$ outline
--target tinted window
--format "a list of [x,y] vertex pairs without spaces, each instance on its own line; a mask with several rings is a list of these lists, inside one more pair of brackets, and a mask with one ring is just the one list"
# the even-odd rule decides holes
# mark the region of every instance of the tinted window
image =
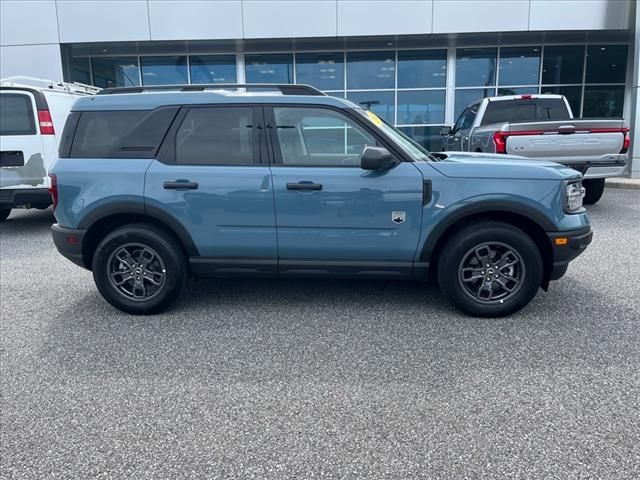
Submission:
[[457,89],[455,93],[455,102],[454,117],[459,116],[462,111],[469,105],[477,100],[487,97],[495,96],[496,92],[495,88],[486,88],[484,89]]
[[443,138],[440,134],[441,126],[434,127],[426,126],[414,127],[400,127],[400,130],[409,136],[430,151],[441,151],[443,146]]
[[580,108],[582,93],[582,86],[543,86],[541,92],[542,93],[557,94],[564,95],[567,99],[569,103],[573,113],[575,117],[580,117]]
[[482,86],[495,85],[495,79],[497,48],[476,48],[474,49],[458,49],[456,61],[456,86],[460,87],[465,86]]
[[506,122],[518,122],[568,119],[569,115],[564,101],[560,99],[533,99],[529,100],[518,100],[496,101],[488,103],[481,125]]
[[540,47],[505,47],[500,50],[499,79],[499,85],[530,85],[539,83],[540,65]]
[[440,124],[444,122],[445,90],[426,90],[424,91],[398,91],[397,96],[398,107],[397,118],[397,124]]
[[144,85],[161,85],[184,84],[188,83],[187,64],[187,60],[185,56],[170,56],[166,57],[158,56],[153,56],[149,57],[141,57],[141,61],[142,81]]
[[592,45],[588,47],[587,56],[586,83],[624,83],[626,78],[627,45]]
[[542,83],[549,84],[576,83],[582,83],[584,60],[584,46],[553,46],[544,48],[544,56],[542,78]]
[[14,94],[2,93],[0,96],[0,135],[32,135],[36,134],[35,121],[30,96],[21,94]]
[[624,86],[585,86],[583,113],[582,117],[608,117],[619,118],[623,116],[624,94]]
[[246,79],[247,83],[293,83],[293,57],[289,54],[277,54],[273,55],[245,55],[245,61]]
[[373,112],[390,123],[395,123],[394,116],[394,91],[386,91],[382,92],[378,91],[369,91],[365,92],[347,92],[347,99]]
[[351,119],[340,113],[326,109],[316,108],[274,108],[277,137],[279,142],[282,161],[284,165],[333,166],[360,166],[360,154],[366,145],[376,145],[375,139],[365,130]]
[[430,50],[425,51],[398,51],[398,88],[442,87],[445,87],[446,71],[446,50]]
[[85,84],[91,84],[91,80],[89,62],[89,58],[83,57],[77,57],[72,59],[70,66],[70,78],[72,82],[77,82]]
[[191,83],[195,84],[208,83],[237,83],[236,61],[235,56],[189,56],[190,67]]
[[349,89],[364,89],[395,88],[395,52],[356,52],[354,53],[347,53],[347,81]]
[[97,111],[95,112],[82,112],[74,138],[71,150],[71,157],[80,158],[106,158],[120,145],[124,136],[128,134],[141,119],[149,113],[148,111]]
[[176,162],[186,164],[209,164],[222,165],[249,164],[254,162],[253,149],[253,115],[251,107],[208,107],[190,109],[186,115],[176,134],[175,140],[176,146]]
[[308,84],[322,90],[340,90],[344,89],[344,65],[342,53],[306,53],[296,55],[296,82],[302,84]]
[[113,87],[134,86],[140,85],[139,71],[137,57],[93,57],[92,64],[94,85],[103,88]]

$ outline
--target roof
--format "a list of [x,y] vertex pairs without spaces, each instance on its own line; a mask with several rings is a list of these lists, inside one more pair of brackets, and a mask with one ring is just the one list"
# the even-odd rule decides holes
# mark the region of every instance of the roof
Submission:
[[296,104],[325,105],[340,108],[354,108],[359,107],[347,100],[329,96],[319,95],[291,95],[231,92],[227,91],[206,90],[197,92],[161,91],[152,91],[140,93],[117,93],[80,98],[73,106],[73,111],[136,110],[148,110],[163,106],[175,105],[232,104]]

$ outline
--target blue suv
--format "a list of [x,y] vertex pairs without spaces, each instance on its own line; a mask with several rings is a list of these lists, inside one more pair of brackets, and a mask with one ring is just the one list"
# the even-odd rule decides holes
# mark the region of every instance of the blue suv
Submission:
[[92,271],[98,289],[107,301],[127,313],[144,314],[160,312],[176,300],[190,277],[272,276],[289,277],[344,277],[422,280],[432,276],[454,306],[470,315],[495,317],[511,314],[526,306],[539,290],[565,273],[568,263],[585,249],[593,237],[582,203],[583,192],[580,173],[557,164],[471,153],[432,153],[372,113],[344,99],[329,97],[310,87],[298,85],[193,85],[107,89],[98,95],[77,100],[67,121],[56,162],[51,170],[51,188],[57,222],[52,228],[55,246],[69,260]]

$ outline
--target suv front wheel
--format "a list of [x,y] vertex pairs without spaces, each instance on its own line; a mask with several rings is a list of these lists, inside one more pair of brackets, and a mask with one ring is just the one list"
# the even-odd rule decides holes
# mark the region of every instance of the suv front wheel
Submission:
[[133,314],[150,314],[157,313],[167,308],[177,299],[188,279],[188,264],[181,246],[176,239],[153,225],[139,224],[120,227],[107,235],[99,244],[94,255],[92,265],[94,280],[99,291],[107,301],[120,310]]
[[438,263],[438,283],[443,293],[456,308],[470,315],[482,317],[502,317],[516,312],[528,304],[537,293],[543,278],[543,262],[539,249],[530,237],[523,231],[507,223],[493,221],[472,224],[455,233],[448,240],[441,253]]

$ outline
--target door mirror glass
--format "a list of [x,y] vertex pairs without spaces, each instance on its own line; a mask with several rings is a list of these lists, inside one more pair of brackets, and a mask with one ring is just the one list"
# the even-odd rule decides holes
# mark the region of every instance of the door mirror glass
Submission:
[[446,136],[450,134],[452,130],[452,127],[448,126],[443,126],[440,131],[440,135],[442,136]]
[[363,149],[360,159],[362,169],[367,170],[380,171],[389,169],[395,165],[395,162],[391,154],[386,148],[368,146]]

